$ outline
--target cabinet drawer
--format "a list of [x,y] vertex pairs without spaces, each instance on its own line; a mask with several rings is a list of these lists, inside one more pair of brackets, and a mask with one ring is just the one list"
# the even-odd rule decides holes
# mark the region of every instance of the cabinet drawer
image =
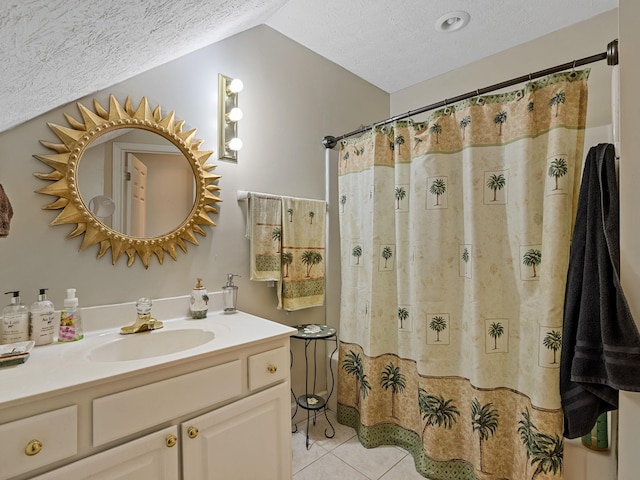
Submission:
[[284,347],[280,347],[262,353],[250,356],[248,360],[248,373],[249,389],[252,391],[288,378],[290,365],[290,357],[288,349]]
[[[77,454],[77,405],[71,406],[0,425],[0,479],[6,479],[32,470]],[[26,454],[29,449],[32,455]],[[40,447],[38,452],[38,443]]]
[[143,430],[192,412],[240,395],[242,391],[241,380],[241,363],[239,359],[231,362],[103,397],[93,400],[93,445],[97,446]]

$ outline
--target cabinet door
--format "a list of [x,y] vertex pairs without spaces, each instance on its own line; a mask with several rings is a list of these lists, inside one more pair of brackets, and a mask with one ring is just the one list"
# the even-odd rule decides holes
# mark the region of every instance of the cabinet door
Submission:
[[291,448],[289,390],[288,383],[283,383],[186,422],[181,425],[184,480],[246,480],[250,479],[273,480],[291,479]]
[[177,440],[177,425],[83,459],[66,466],[34,478],[33,480],[56,480],[85,479],[89,478],[93,480],[177,480],[179,476],[178,464],[179,444],[170,441],[169,436]]

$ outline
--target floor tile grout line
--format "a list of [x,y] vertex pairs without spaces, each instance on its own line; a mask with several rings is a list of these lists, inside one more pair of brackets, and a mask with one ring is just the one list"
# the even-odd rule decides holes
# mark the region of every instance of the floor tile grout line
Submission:
[[[352,435],[338,443],[329,450],[328,449],[329,453],[358,435],[354,428],[348,427],[352,431]],[[325,441],[322,439],[312,439],[310,436],[310,445],[320,441]],[[294,435],[300,433],[306,438],[306,433],[299,429],[295,432],[291,434]],[[331,443],[334,437],[331,438],[325,437],[327,441],[326,443]],[[321,446],[326,449],[326,446],[320,445]]]
[[393,465],[386,471],[376,479],[372,479],[374,480],[378,480],[382,479],[385,475],[398,466],[409,454],[408,452],[404,451],[405,455],[404,455]]
[[[385,445],[386,447],[390,447],[398,451],[401,455],[395,462],[394,464],[389,467],[383,472],[372,477],[372,473],[367,473],[359,469],[358,466],[351,464],[347,458],[343,458],[339,455],[334,453],[334,455],[342,460],[353,468],[355,469],[369,480],[379,480],[392,470],[397,467],[399,463],[403,461],[408,455],[410,455],[408,451],[396,447],[392,445]],[[355,439],[358,444],[364,448],[356,435],[354,435],[348,441]],[[371,451],[375,450],[375,448],[366,448],[366,451]],[[348,442],[346,441],[341,445],[344,445]]]
[[[358,438],[355,429],[351,429],[353,434],[336,444],[332,444],[331,439],[324,445],[318,444],[324,439],[312,439],[310,436],[310,447],[317,443],[316,448],[319,448],[325,452],[310,463],[306,465],[293,475],[294,479],[299,474],[304,471],[315,463],[322,459],[327,460],[327,456],[330,455],[333,461],[338,461],[352,469],[368,480],[379,480],[396,468],[407,456],[411,456],[410,452],[400,447],[394,446],[404,454],[390,467],[380,475],[374,478],[361,471],[355,466],[335,454],[334,451],[339,447],[345,444],[354,438]],[[306,432],[299,428],[293,435],[299,433],[304,438],[306,438]],[[298,428],[302,423],[306,429],[306,420],[297,424]],[[326,448],[329,443],[331,448]],[[333,418],[331,420],[338,420]]]
[[292,478],[295,478],[299,474],[308,468],[312,465],[325,457],[330,456],[336,461],[340,462],[349,467],[364,477],[368,480],[376,480],[371,478],[346,461],[328,451],[326,454],[319,457],[309,464],[294,474]]
[[325,450],[326,453],[320,456],[304,467],[294,474],[294,476],[297,475],[302,472],[309,467],[321,459],[327,456],[327,455],[331,455],[331,453]]

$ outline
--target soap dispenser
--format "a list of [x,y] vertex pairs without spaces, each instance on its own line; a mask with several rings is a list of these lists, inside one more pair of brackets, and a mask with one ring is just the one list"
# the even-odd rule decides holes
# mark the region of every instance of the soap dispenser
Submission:
[[12,294],[11,302],[3,310],[2,322],[0,332],[0,344],[6,344],[29,341],[29,317],[27,307],[20,302],[20,291],[10,291],[5,294]]
[[236,305],[238,288],[233,282],[233,277],[240,277],[240,275],[233,274],[229,273],[227,276],[228,279],[227,284],[222,287],[222,292],[224,309],[224,313],[235,313],[236,309]]
[[196,285],[192,291],[190,297],[190,308],[192,319],[201,319],[206,318],[208,310],[208,305],[209,297],[206,288],[203,286],[201,278],[197,278],[197,282]]
[[60,313],[60,324],[58,342],[69,342],[79,340],[83,338],[83,334],[80,311],[78,307],[78,299],[76,296],[76,288],[70,288],[66,290],[67,296],[64,300],[64,306]]
[[48,344],[52,343],[55,331],[56,324],[55,319],[55,309],[53,303],[47,299],[46,292],[46,287],[39,290],[38,300],[31,305],[29,311],[29,320],[30,324],[29,331],[30,339],[34,341],[36,346]]

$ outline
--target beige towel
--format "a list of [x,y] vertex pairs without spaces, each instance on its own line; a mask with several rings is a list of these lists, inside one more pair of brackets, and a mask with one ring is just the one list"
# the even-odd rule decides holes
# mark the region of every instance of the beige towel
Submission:
[[277,281],[281,279],[281,214],[282,210],[280,197],[261,194],[252,193],[249,199],[247,229],[246,235],[250,242],[250,279],[256,281]]
[[8,236],[10,228],[10,223],[13,216],[13,209],[11,204],[1,184],[0,185],[0,237],[4,237]]
[[282,197],[282,277],[278,290],[279,303],[278,308],[290,311],[311,307],[324,305],[325,291],[325,242],[326,202],[323,201]]

